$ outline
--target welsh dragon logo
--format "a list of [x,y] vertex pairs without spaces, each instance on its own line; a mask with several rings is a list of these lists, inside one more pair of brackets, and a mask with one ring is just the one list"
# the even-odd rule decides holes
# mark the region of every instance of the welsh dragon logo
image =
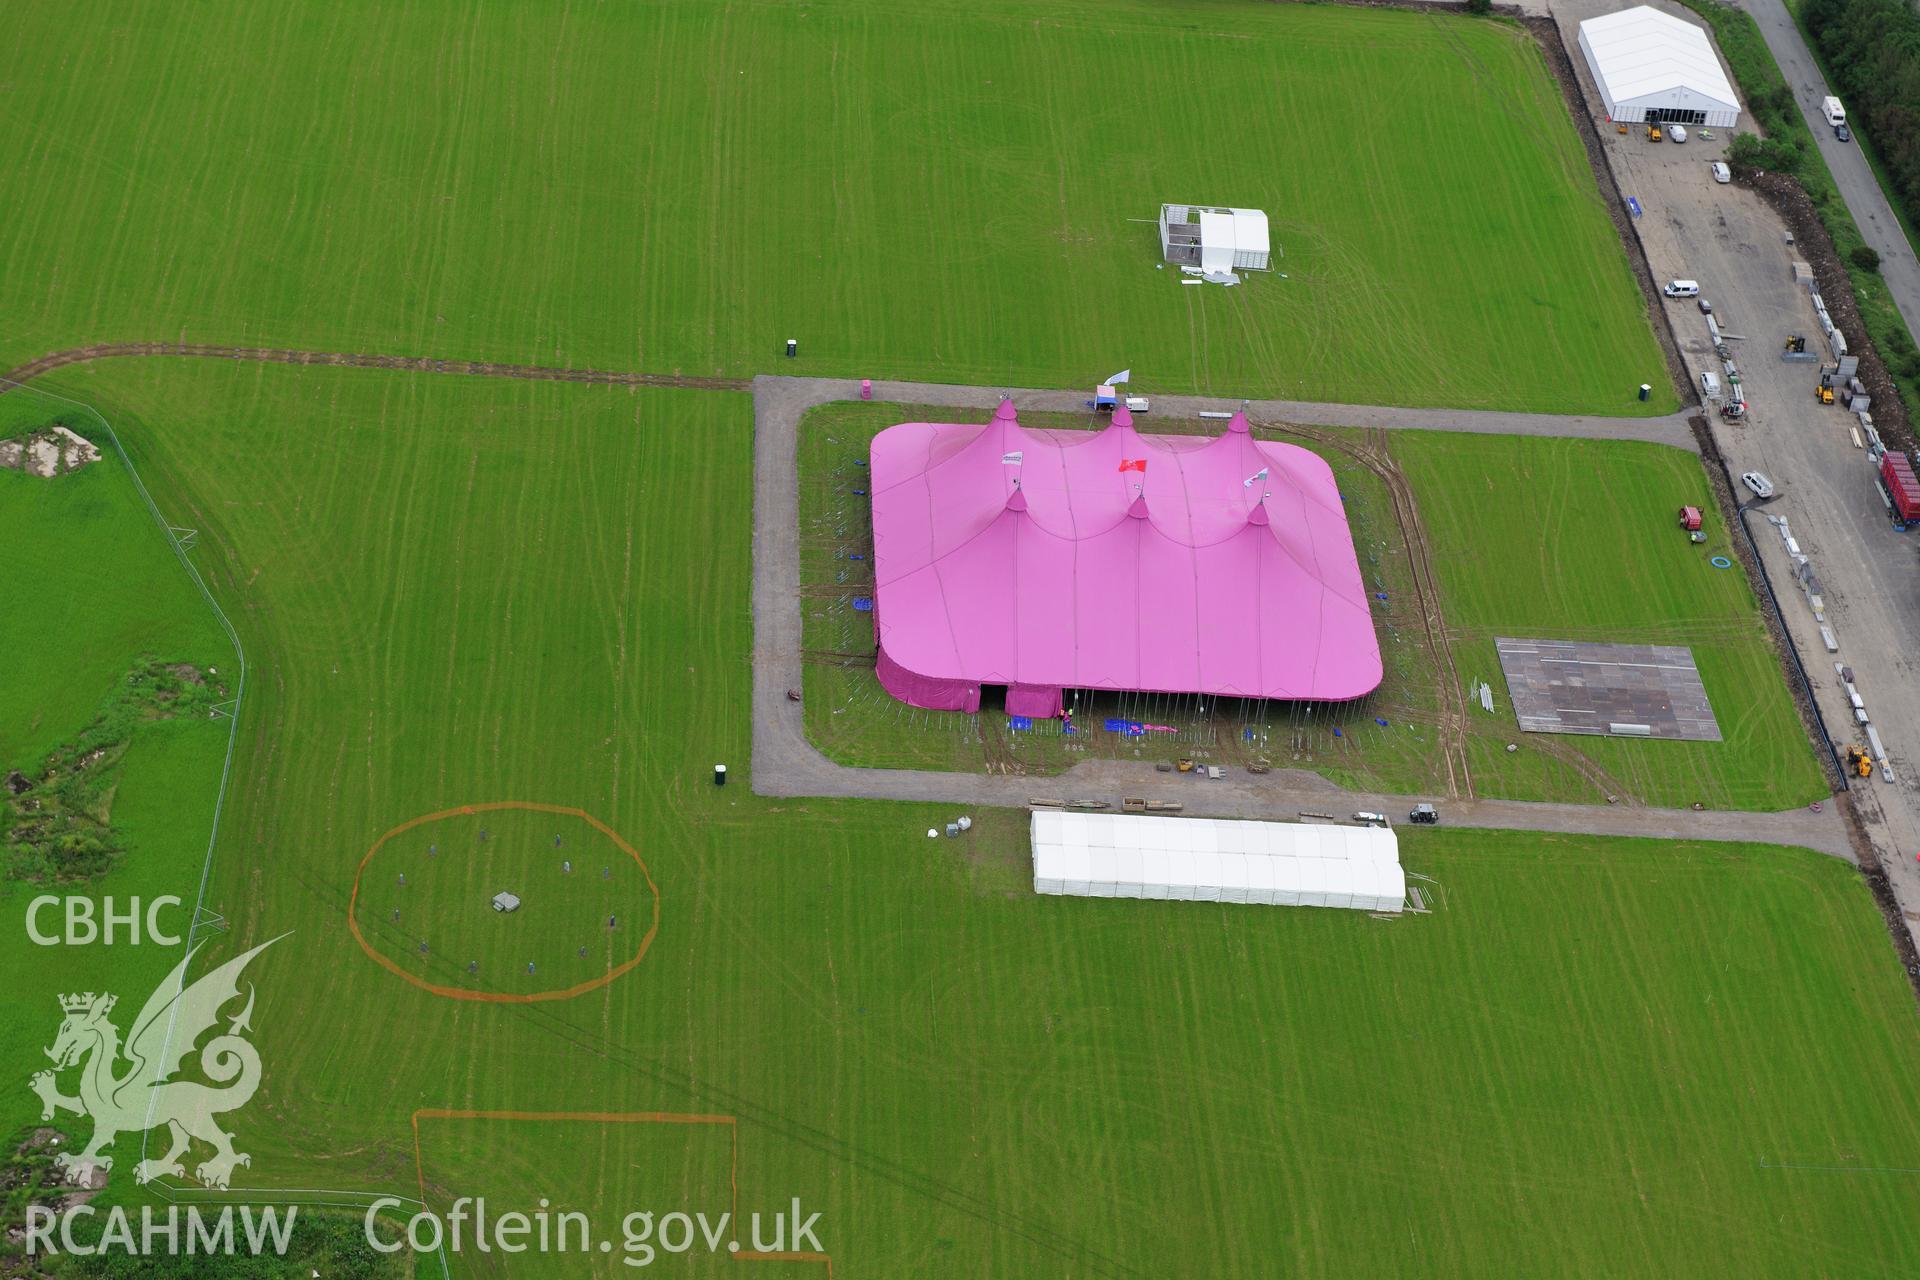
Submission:
[[[93,1135],[81,1153],[63,1152],[55,1159],[68,1181],[85,1186],[113,1167],[113,1157],[102,1153],[123,1133],[142,1134],[163,1124],[169,1132],[169,1148],[159,1159],[142,1159],[135,1171],[139,1183],[165,1176],[186,1177],[181,1160],[194,1138],[214,1148],[214,1156],[196,1167],[193,1176],[207,1187],[227,1189],[235,1167],[250,1165],[250,1156],[236,1151],[216,1117],[246,1105],[262,1079],[259,1054],[246,1038],[255,1001],[251,983],[244,1008],[198,1051],[199,1070],[212,1084],[173,1079],[202,1036],[219,1022],[220,1009],[238,997],[241,971],[276,938],[252,949],[186,986],[186,972],[199,947],[194,947],[145,1002],[124,1043],[110,1017],[118,997],[90,992],[60,997],[64,1018],[53,1046],[44,1050],[55,1066],[34,1075],[29,1085],[43,1102],[42,1120],[51,1120],[59,1110],[93,1118]],[[78,1097],[62,1095],[55,1075],[79,1066]]]

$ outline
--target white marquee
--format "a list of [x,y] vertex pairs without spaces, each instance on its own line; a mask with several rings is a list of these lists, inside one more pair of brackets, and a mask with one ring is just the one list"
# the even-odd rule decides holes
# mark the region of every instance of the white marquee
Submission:
[[1035,810],[1031,822],[1035,891],[1044,894],[1341,907],[1372,911],[1401,911],[1406,895],[1406,878],[1398,860],[1396,834],[1388,828]]
[[1731,127],[1738,123],[1739,101],[1703,27],[1645,5],[1581,22],[1578,41],[1601,92],[1610,120],[1627,123],[1655,121]]

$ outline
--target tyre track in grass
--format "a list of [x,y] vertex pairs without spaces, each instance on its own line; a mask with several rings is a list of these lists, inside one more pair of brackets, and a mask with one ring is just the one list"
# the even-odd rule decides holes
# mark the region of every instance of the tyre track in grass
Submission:
[[604,385],[659,387],[745,392],[751,387],[746,379],[571,368],[366,353],[313,351],[297,349],[163,342],[100,343],[47,354],[0,375],[0,383],[22,384],[64,367],[104,360],[131,357],[184,357],[308,366],[346,367]]
[[1467,742],[1467,720],[1463,691],[1449,641],[1431,549],[1416,508],[1411,486],[1379,429],[1370,427],[1360,443],[1323,430],[1288,425],[1278,430],[1341,452],[1375,475],[1388,489],[1397,526],[1408,552],[1410,573],[1427,648],[1433,660],[1440,688],[1439,726],[1443,761],[1447,773],[1449,798],[1471,797],[1473,792]]

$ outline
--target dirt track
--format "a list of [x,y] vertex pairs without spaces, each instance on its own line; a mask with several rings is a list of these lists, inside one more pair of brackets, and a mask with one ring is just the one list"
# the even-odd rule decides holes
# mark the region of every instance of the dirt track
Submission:
[[0,383],[21,384],[63,367],[107,359],[127,357],[186,357],[289,364],[368,368],[545,381],[737,391],[745,391],[750,386],[745,380],[450,360],[416,357],[180,343],[103,343],[51,353],[0,375]]
[[1308,427],[1289,427],[1282,433],[1299,436],[1344,452],[1378,476],[1388,489],[1395,518],[1409,556],[1411,579],[1422,622],[1424,641],[1440,677],[1441,701],[1439,728],[1441,748],[1448,777],[1448,797],[1472,797],[1473,791],[1467,739],[1467,712],[1464,694],[1448,638],[1431,548],[1418,514],[1410,483],[1378,429],[1369,431],[1363,444],[1353,445],[1333,434]]

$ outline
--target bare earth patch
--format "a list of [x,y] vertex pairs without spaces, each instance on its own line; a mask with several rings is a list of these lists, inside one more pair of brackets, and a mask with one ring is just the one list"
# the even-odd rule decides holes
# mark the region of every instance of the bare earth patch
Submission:
[[0,468],[24,470],[29,474],[46,478],[73,471],[100,460],[101,454],[93,443],[64,426],[56,425],[34,431],[23,440],[0,441]]

